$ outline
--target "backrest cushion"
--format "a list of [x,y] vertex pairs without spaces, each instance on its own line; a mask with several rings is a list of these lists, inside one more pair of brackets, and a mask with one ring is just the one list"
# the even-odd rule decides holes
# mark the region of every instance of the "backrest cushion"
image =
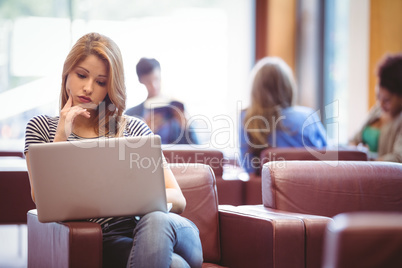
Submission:
[[273,161],[298,160],[312,160],[341,161],[368,161],[368,156],[366,152],[358,150],[350,149],[339,150],[319,149],[310,151],[305,148],[285,147],[279,147],[277,148],[268,148],[262,151],[260,156],[262,164]]
[[224,156],[222,152],[216,149],[204,149],[198,148],[192,145],[164,145],[163,153],[168,163],[198,163],[205,164],[210,166],[214,172],[215,176],[222,177],[223,171],[223,166],[225,161]]
[[386,162],[352,161],[278,161],[266,163],[263,168],[262,185],[263,203],[266,207],[293,212],[312,214],[331,217],[343,212],[360,211],[402,211],[402,164]]
[[219,221],[216,182],[213,172],[209,166],[201,164],[169,164],[169,165],[179,184],[187,202],[186,208],[182,216],[191,220],[198,228],[200,232],[200,236],[203,250],[204,262],[214,262],[216,263],[220,261]]

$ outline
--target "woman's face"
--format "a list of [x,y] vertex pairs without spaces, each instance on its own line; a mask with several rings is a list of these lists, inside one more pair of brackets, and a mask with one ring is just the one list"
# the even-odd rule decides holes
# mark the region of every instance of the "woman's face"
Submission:
[[66,83],[66,89],[68,94],[72,99],[72,106],[78,105],[87,109],[95,109],[103,101],[107,94],[107,83],[108,73],[106,64],[95,55],[89,55],[73,69],[71,71],[68,75]]
[[379,87],[377,94],[377,99],[383,111],[384,112],[388,114],[392,117],[398,116],[402,109],[402,96],[399,96],[396,94],[391,93],[390,91],[383,87]]

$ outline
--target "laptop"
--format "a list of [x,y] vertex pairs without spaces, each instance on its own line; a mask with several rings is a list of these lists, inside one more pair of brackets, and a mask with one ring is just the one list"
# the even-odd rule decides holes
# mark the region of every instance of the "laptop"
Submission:
[[140,216],[153,211],[168,211],[164,179],[161,140],[158,134],[138,137],[88,139],[82,140],[29,145],[29,161],[39,221],[44,222],[75,220],[80,220],[92,218],[121,216]]

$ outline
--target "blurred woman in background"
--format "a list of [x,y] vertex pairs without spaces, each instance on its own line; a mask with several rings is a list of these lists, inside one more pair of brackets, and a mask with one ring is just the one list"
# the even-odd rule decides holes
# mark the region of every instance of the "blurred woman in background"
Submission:
[[291,68],[281,59],[276,57],[266,57],[257,62],[251,73],[252,77],[251,88],[251,105],[241,113],[240,142],[240,157],[242,167],[250,174],[258,174],[260,170],[260,153],[265,149],[271,147],[312,147],[321,148],[327,145],[326,138],[326,133],[319,117],[312,109],[300,106],[294,106],[296,87]]
[[388,55],[380,61],[377,74],[378,78],[378,84],[376,88],[377,104],[371,110],[366,121],[361,129],[353,138],[349,144],[356,145],[362,144],[368,147],[370,158],[374,160],[390,161],[395,162],[402,162],[402,72],[402,54]]

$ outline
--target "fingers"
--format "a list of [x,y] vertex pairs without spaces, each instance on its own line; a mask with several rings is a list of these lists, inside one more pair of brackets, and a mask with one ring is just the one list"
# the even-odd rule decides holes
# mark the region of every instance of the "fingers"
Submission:
[[70,94],[69,97],[66,103],[67,106],[68,104],[68,107],[71,107],[73,102],[72,103],[72,98]]
[[68,95],[69,97],[64,107],[71,107],[72,105],[72,99],[70,94]]
[[72,107],[73,107],[72,104],[72,99],[70,95],[66,103],[63,107],[60,112],[60,116],[62,117],[67,114]]
[[81,108],[77,113],[77,115],[81,115],[87,118],[90,118],[90,113],[87,109],[79,107]]
[[70,135],[72,131],[75,118],[80,115],[81,115],[87,118],[90,118],[90,113],[85,109],[81,107],[77,106],[69,107],[66,105],[63,109],[60,114],[60,117],[55,136],[54,141],[66,141]]
[[66,103],[62,109],[61,108],[59,122],[58,124],[54,141],[66,141],[70,135],[72,131],[75,118],[78,116],[83,116],[86,118],[90,118],[90,112],[86,109],[78,105],[74,106],[73,105],[73,101],[71,96],[69,94],[69,97]]
[[81,115],[87,118],[90,118],[90,114],[88,110],[87,112],[87,109],[85,109],[79,106],[74,106],[70,108],[66,112],[65,119],[66,123],[72,123],[77,116],[80,115]]
[[71,121],[78,115],[82,115],[87,118],[91,117],[90,116],[90,114],[86,109],[79,106],[73,106],[73,101],[71,95],[69,95],[69,97],[66,103],[62,109],[60,114],[61,118],[70,119]]

